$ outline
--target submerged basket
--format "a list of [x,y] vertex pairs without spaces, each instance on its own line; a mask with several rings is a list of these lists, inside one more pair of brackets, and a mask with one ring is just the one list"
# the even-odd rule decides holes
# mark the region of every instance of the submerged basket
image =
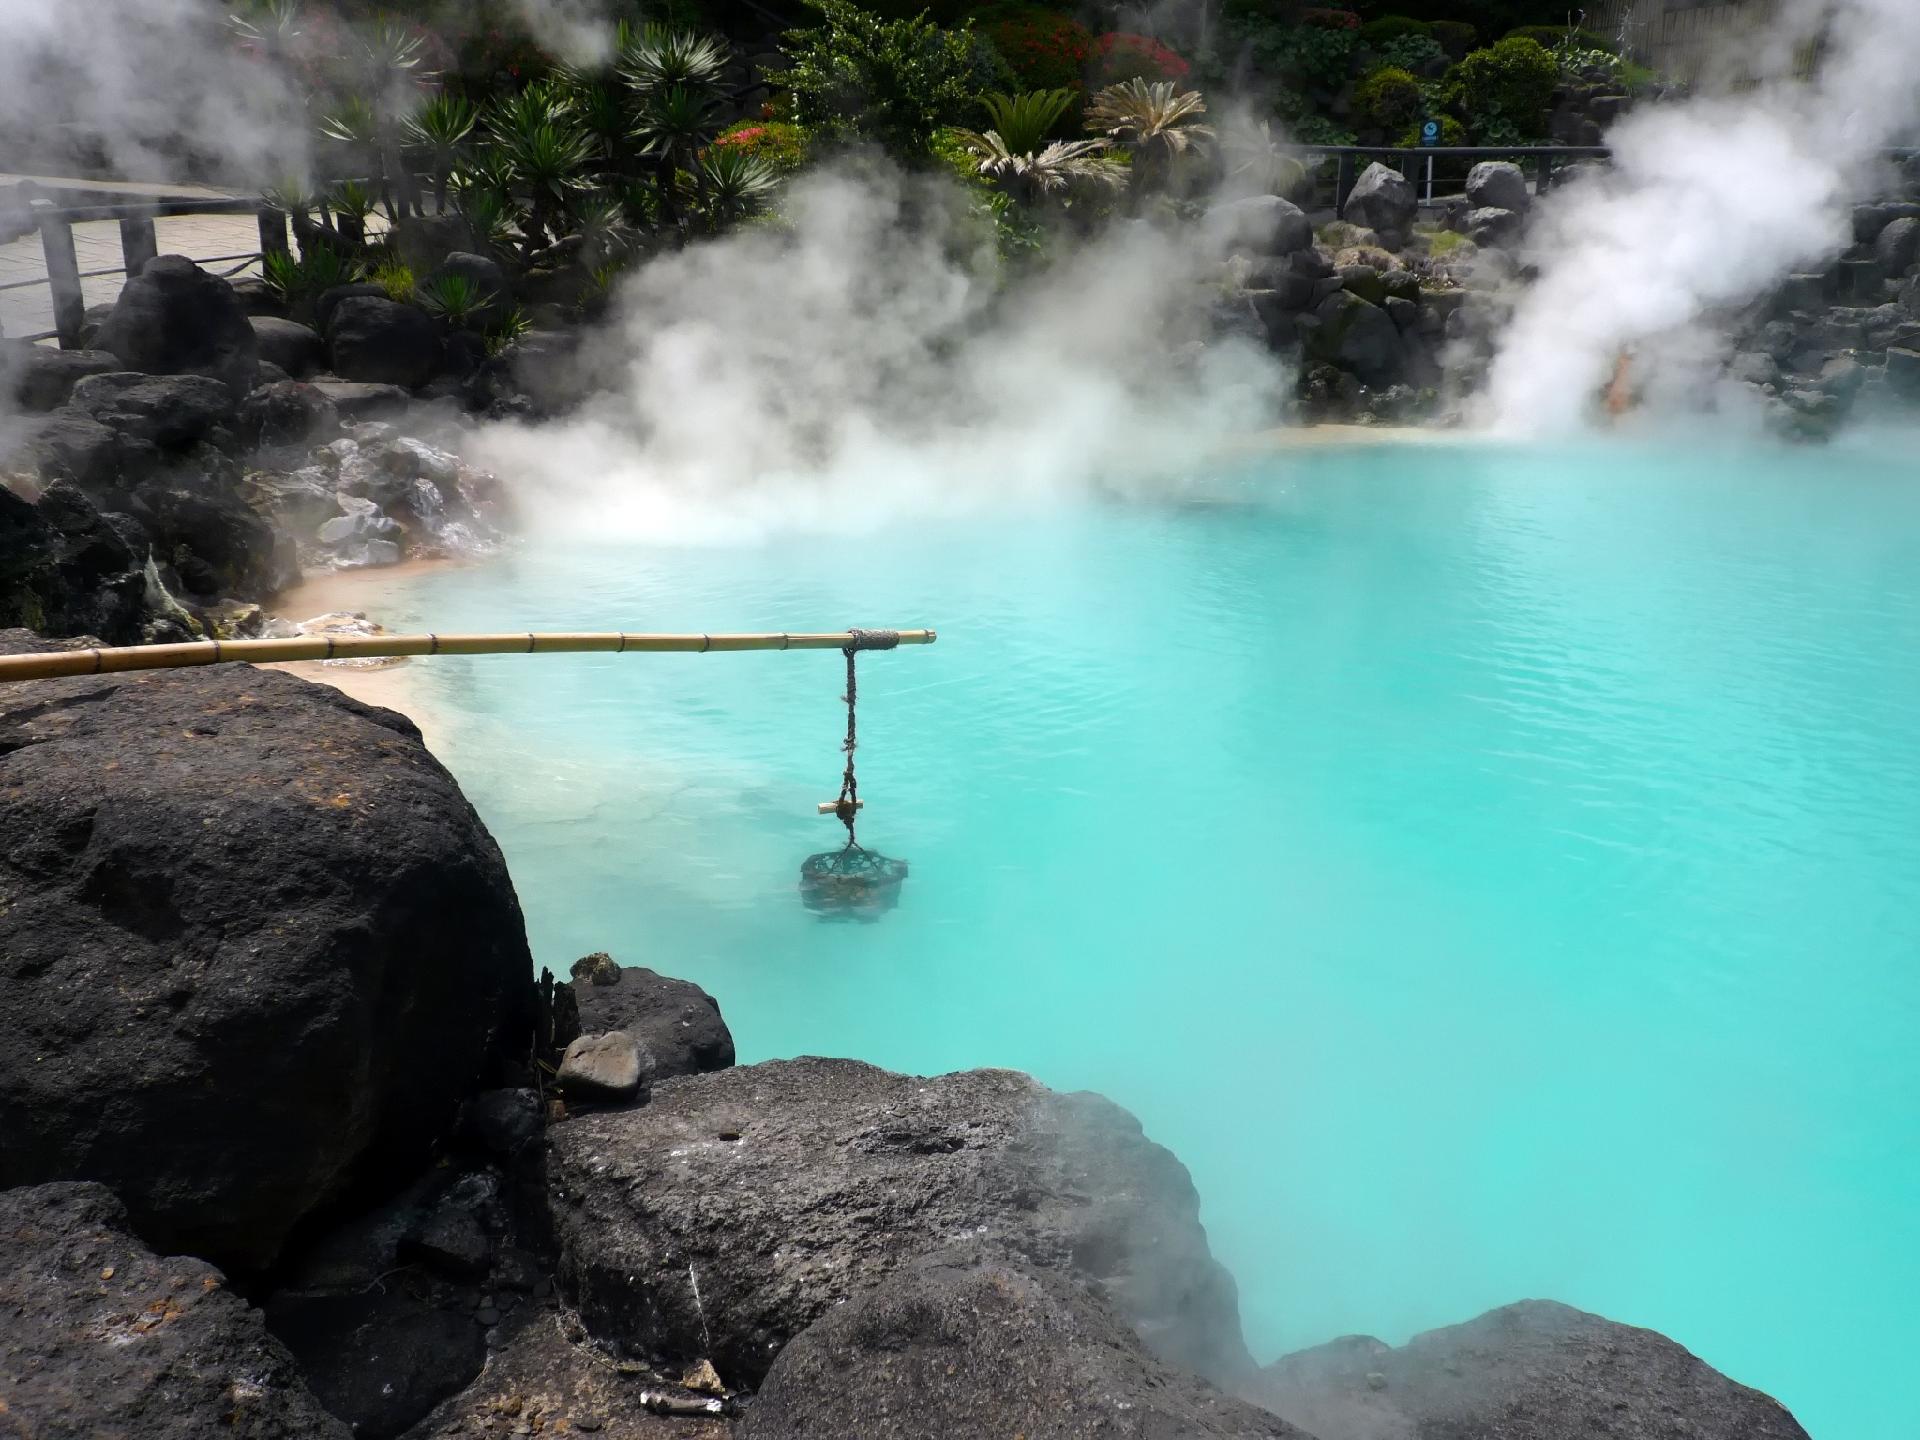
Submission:
[[851,843],[840,850],[813,854],[802,863],[800,875],[800,897],[809,909],[822,914],[855,917],[875,916],[894,907],[909,869],[907,861],[889,858]]

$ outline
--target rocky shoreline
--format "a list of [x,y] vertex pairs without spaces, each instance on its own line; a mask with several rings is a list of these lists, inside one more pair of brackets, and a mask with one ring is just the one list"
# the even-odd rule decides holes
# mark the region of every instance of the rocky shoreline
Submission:
[[[404,718],[283,674],[226,667],[20,684],[0,701],[0,1225],[0,1390],[9,1420],[35,1436],[415,1437],[584,1433],[620,1437],[1300,1437],[1585,1437],[1792,1440],[1805,1434],[1784,1410],[1653,1334],[1535,1301],[1393,1348],[1354,1337],[1261,1367],[1245,1348],[1233,1280],[1212,1257],[1187,1170],[1113,1103],[992,1069],[923,1079],[813,1056],[739,1067],[719,1005],[696,986],[596,955],[538,983],[506,866],[471,807]],[[12,631],[9,650],[49,643]]]

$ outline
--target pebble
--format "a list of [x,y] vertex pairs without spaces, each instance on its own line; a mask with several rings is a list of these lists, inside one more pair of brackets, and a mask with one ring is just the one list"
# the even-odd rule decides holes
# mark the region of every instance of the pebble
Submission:
[[484,1327],[491,1327],[497,1325],[501,1318],[500,1312],[495,1308],[488,1306],[475,1311],[475,1320]]
[[572,1424],[575,1429],[585,1432],[596,1432],[603,1428],[605,1421],[603,1416],[590,1414],[572,1417]]

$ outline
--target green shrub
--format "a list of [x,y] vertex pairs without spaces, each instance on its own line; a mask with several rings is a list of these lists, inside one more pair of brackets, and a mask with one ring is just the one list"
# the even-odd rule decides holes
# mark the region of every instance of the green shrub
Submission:
[[1402,15],[1390,15],[1366,23],[1360,28],[1361,41],[1370,48],[1377,50],[1383,45],[1410,35],[1432,38],[1433,30],[1432,24]]
[[413,302],[416,289],[416,280],[413,272],[402,260],[390,259],[381,263],[370,275],[371,282],[381,287],[391,301],[404,304]]
[[1602,50],[1611,54],[1617,51],[1617,42],[1601,33],[1583,28],[1547,25],[1530,25],[1520,27],[1508,32],[1506,39],[1521,38],[1533,40],[1549,49],[1559,49],[1571,42],[1572,47],[1585,50]]
[[1526,37],[1505,38],[1492,47],[1472,52],[1448,73],[1446,90],[1453,107],[1463,115],[1472,131],[1485,143],[1505,144],[1544,132],[1547,112],[1560,77],[1558,62],[1545,47]]
[[1443,20],[1432,22],[1430,27],[1432,36],[1448,55],[1456,60],[1462,58],[1474,49],[1478,36],[1476,26],[1464,21]]
[[1032,7],[1003,10],[987,26],[986,33],[1023,88],[1034,90],[1083,88],[1088,67],[1094,53],[1094,40],[1088,28],[1070,17]]
[[1428,237],[1428,252],[1431,258],[1440,259],[1457,252],[1469,245],[1468,237],[1457,232],[1444,230],[1436,232]]
[[714,145],[738,150],[763,161],[777,173],[785,174],[801,168],[807,158],[804,132],[793,122],[769,121],[741,121],[721,133],[714,141]]
[[968,88],[974,48],[968,33],[943,31],[927,19],[887,20],[844,0],[807,0],[822,17],[821,25],[788,33],[785,50],[792,64],[783,77],[791,94],[795,120],[803,126],[835,137],[858,136],[874,139],[895,154],[915,161],[928,156],[935,131],[942,125],[962,118],[973,100]]
[[1380,64],[1404,69],[1417,74],[1440,74],[1447,68],[1448,54],[1430,35],[1410,34],[1388,42],[1373,51]]
[[1388,66],[1372,71],[1358,86],[1353,97],[1357,114],[1376,128],[1391,133],[1399,132],[1423,116],[1425,104],[1418,78],[1405,69]]

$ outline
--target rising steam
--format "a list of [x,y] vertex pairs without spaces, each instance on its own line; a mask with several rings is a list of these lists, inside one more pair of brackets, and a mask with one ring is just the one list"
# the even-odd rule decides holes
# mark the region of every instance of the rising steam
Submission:
[[716,538],[773,528],[844,528],[903,513],[926,514],[1084,496],[1095,484],[1125,485],[1200,461],[1219,440],[1273,423],[1286,377],[1265,348],[1236,341],[1198,346],[1211,297],[1203,278],[1219,257],[1192,237],[1134,224],[1076,247],[1068,259],[1002,293],[992,282],[992,232],[956,205],[952,187],[864,167],[805,177],[787,202],[788,229],[750,229],[645,265],[627,285],[618,320],[583,364],[603,393],[562,424],[498,427],[480,438],[479,459],[542,494],[533,518],[603,536]]
[[1752,301],[1789,272],[1835,256],[1849,238],[1848,200],[1871,187],[1880,152],[1910,134],[1920,114],[1920,4],[1912,0],[1790,0],[1751,58],[1763,69],[1824,34],[1827,49],[1815,80],[1776,80],[1747,91],[1646,108],[1623,122],[1607,136],[1615,156],[1612,171],[1571,186],[1543,210],[1531,239],[1540,279],[1523,297],[1493,365],[1486,409],[1496,425],[1520,431],[1577,427],[1622,352],[1633,351],[1643,375],[1670,360],[1680,369],[1703,348],[1697,326],[1717,309]]

